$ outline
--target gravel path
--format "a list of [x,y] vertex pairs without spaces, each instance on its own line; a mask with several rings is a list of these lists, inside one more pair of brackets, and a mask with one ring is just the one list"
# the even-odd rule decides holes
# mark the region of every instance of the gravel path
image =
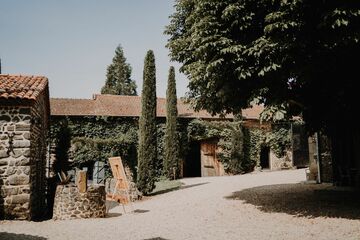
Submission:
[[116,207],[110,210],[110,217],[103,219],[89,219],[83,220],[31,222],[7,221],[0,223],[0,239],[36,240],[55,239],[68,240],[85,239],[89,240],[160,239],[172,240],[179,239],[248,239],[254,240],[283,239],[320,240],[351,239],[360,240],[360,212],[359,197],[344,189],[335,189],[328,185],[315,185],[297,184],[305,179],[304,169],[274,172],[266,172],[227,177],[200,178],[184,179],[185,187],[180,190],[169,192],[135,204],[136,213],[119,215],[123,212],[121,207]]

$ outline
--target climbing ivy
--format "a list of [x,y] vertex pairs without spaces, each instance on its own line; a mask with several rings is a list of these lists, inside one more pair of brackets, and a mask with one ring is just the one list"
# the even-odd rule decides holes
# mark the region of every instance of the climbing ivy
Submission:
[[223,121],[215,121],[211,122],[200,120],[193,120],[189,125],[187,130],[189,140],[202,140],[214,138],[218,139],[218,145],[221,150],[218,154],[219,159],[223,164],[226,172],[232,174],[238,174],[252,171],[255,166],[259,165],[261,148],[263,146],[268,146],[278,158],[282,157],[286,154],[286,150],[291,147],[291,143],[289,127],[285,125],[275,125],[269,130],[258,128],[245,128],[242,121],[227,122]]
[[[61,170],[66,171],[75,167],[91,166],[96,161],[101,161],[105,163],[105,167],[108,171],[107,158],[113,156],[121,156],[125,164],[133,171],[134,179],[136,179],[137,153],[138,141],[138,122],[136,118],[100,117],[52,117],[51,122],[51,139],[55,146],[56,161],[54,170],[58,172]],[[158,153],[158,157],[156,167],[156,177],[164,176],[162,165],[164,156],[164,141],[165,125],[163,119],[158,119],[157,127]],[[187,126],[190,120],[184,119],[179,119],[178,126],[178,130],[179,138],[181,143],[179,147],[180,156],[183,160],[189,150],[189,145],[187,135]],[[70,157],[71,162],[67,162]]]
[[201,120],[196,119],[191,122],[188,127],[188,136],[189,140],[202,140],[214,138],[218,139],[218,145],[221,151],[219,151],[218,156],[224,167],[224,169],[227,173],[234,174],[245,173],[253,170],[256,162],[252,159],[247,156],[247,149],[250,149],[246,145],[247,141],[245,139],[246,135],[245,133],[246,129],[242,125],[241,121],[230,122],[220,121],[215,121],[209,122]]
[[[55,165],[56,171],[63,170],[68,170],[74,167],[90,166],[96,161],[103,161],[107,167],[107,158],[113,156],[122,156],[124,162],[136,175],[138,138],[138,122],[136,118],[98,117],[52,117],[51,122],[51,140],[56,146],[55,150],[56,158],[60,160]],[[226,121],[206,121],[196,119],[192,120],[180,118],[177,127],[178,136],[180,143],[179,147],[181,160],[185,158],[190,149],[190,142],[211,139],[218,139],[218,145],[221,150],[218,154],[219,160],[223,163],[225,171],[230,174],[236,174],[249,172],[253,170],[256,165],[259,165],[260,154],[262,146],[268,146],[277,157],[283,157],[287,149],[291,148],[290,129],[289,125],[273,125],[271,130],[258,128],[245,128],[241,120],[232,122]],[[162,163],[164,156],[164,141],[165,125],[163,120],[158,120],[157,127],[157,146],[158,156],[156,168],[156,176],[159,177],[164,175]],[[66,160],[68,158],[72,160],[69,164]]]
[[[66,165],[70,166],[66,169],[59,167],[54,171],[65,170],[76,167],[90,166],[97,161],[103,161],[107,170],[108,168],[108,158],[112,156],[121,156],[125,165],[127,165],[136,175],[137,155],[136,151],[138,142],[137,137],[137,120],[133,118],[99,117],[53,117],[51,120],[51,137],[52,141],[56,146],[56,162],[64,163],[70,158],[72,161]],[[64,155],[67,157],[58,158]]]

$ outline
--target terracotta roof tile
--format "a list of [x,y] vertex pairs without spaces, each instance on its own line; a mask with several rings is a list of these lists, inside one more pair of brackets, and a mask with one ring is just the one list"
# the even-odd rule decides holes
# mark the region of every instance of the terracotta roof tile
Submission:
[[[94,99],[77,99],[55,98],[50,99],[51,115],[56,116],[114,116],[135,117],[139,117],[141,113],[141,96],[129,96],[107,95],[94,95]],[[189,105],[178,99],[178,115],[182,118],[196,118],[217,119],[221,118],[218,116],[214,116],[203,110],[196,113]],[[259,119],[259,114],[263,111],[263,106],[254,106],[254,107],[243,110],[243,117],[246,119]],[[157,98],[157,117],[166,117],[166,98]],[[227,118],[233,118],[232,114],[224,117]]]
[[35,100],[40,94],[43,91],[47,88],[48,80],[45,76],[34,76],[12,75],[0,75],[0,98],[11,99],[28,99]]

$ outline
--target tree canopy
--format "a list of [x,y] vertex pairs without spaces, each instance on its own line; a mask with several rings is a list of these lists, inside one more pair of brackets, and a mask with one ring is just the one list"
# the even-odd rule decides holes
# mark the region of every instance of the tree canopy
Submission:
[[358,63],[355,59],[359,55],[360,25],[360,2],[355,0],[345,1],[337,0],[194,0],[177,0],[175,6],[175,12],[171,17],[165,32],[169,37],[167,46],[170,50],[171,59],[182,63],[181,71],[190,78],[188,98],[193,102],[196,109],[204,108],[213,113],[237,112],[242,108],[247,107],[255,99],[269,108],[275,107],[286,110],[289,115],[301,115],[311,130],[330,129],[339,123],[335,117],[353,117],[357,108],[353,99],[356,94],[355,79]]
[[137,95],[136,87],[137,88],[135,81],[131,79],[131,75],[132,69],[129,63],[127,63],[124,54],[123,49],[120,44],[116,49],[114,59],[113,57],[112,62],[107,68],[106,81],[104,86],[102,87],[101,92],[102,94],[125,95]]

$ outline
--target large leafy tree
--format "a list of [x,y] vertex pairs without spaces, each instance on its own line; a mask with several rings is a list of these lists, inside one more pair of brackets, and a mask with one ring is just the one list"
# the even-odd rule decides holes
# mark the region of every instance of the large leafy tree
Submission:
[[102,87],[101,92],[102,94],[125,95],[137,95],[136,87],[137,88],[135,81],[131,79],[131,75],[132,69],[129,63],[127,63],[124,55],[123,48],[119,45],[115,51],[115,55],[113,59],[111,64],[107,67],[106,81],[104,86]]
[[155,59],[153,51],[149,50],[145,58],[143,76],[143,86],[141,100],[142,107],[141,114],[139,121],[139,137],[138,160],[137,185],[140,191],[145,194],[148,194],[155,188],[157,159],[157,138],[156,115],[156,76]]
[[171,17],[171,21],[166,30],[170,38],[167,45],[170,50],[172,59],[182,63],[182,70],[189,78],[190,98],[197,109],[204,108],[213,113],[236,112],[250,104],[255,99],[267,107],[286,110],[290,116],[301,114],[309,129],[313,131],[322,130],[333,139],[334,163],[342,161],[346,165],[360,165],[360,160],[355,163],[350,159],[360,159],[359,154],[354,150],[359,144],[359,127],[354,125],[349,128],[349,122],[353,122],[358,107],[353,99],[356,95],[355,78],[358,74],[358,62],[354,59],[359,56],[360,24],[360,2],[355,0],[346,1],[338,0],[218,0],[177,0],[175,7],[175,12]]
[[[164,168],[164,172],[169,178],[172,177],[177,177],[180,171],[179,148],[179,143],[177,129],[177,115],[178,117],[177,104],[176,86],[175,75],[175,71],[174,67],[170,67],[168,79],[168,82],[166,96],[166,125],[164,147],[165,152],[163,168]],[[174,175],[174,169],[175,167],[175,176]]]

